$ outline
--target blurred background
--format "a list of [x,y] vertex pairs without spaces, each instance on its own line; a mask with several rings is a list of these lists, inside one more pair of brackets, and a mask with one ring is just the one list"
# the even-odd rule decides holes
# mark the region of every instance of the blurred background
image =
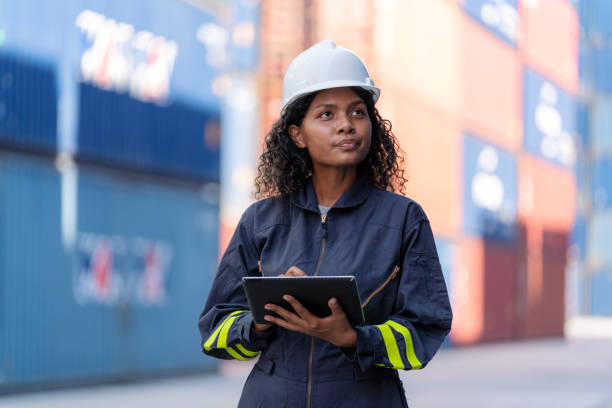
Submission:
[[[455,317],[452,332],[441,353],[463,367],[457,353],[499,352],[493,342],[535,361],[547,348],[525,340],[545,338],[561,351],[569,338],[608,338],[602,347],[581,346],[580,353],[610,349],[612,336],[612,127],[612,0],[62,0],[0,0],[0,395],[0,404],[14,404],[32,392],[58,387],[86,386],[194,373],[213,389],[232,389],[234,405],[246,371],[202,355],[196,323],[216,272],[216,265],[243,210],[252,202],[252,185],[264,136],[280,115],[283,74],[293,58],[313,43],[327,38],[360,54],[382,92],[377,107],[390,121],[406,155],[407,195],[423,205],[434,231]],[[199,402],[205,406],[233,406],[227,402]],[[612,371],[599,374],[612,386]],[[449,371],[438,365],[441,378]]]

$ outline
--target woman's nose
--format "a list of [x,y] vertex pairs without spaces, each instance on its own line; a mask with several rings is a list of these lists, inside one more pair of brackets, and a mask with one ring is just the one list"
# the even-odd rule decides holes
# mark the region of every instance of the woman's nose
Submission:
[[339,119],[337,130],[338,133],[353,133],[355,130],[352,121],[350,117],[346,115],[342,115]]

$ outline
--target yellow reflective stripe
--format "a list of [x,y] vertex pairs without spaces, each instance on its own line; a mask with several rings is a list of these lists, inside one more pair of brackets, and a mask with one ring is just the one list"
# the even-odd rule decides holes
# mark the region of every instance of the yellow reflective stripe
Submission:
[[382,335],[387,353],[390,362],[393,368],[400,369],[404,369],[404,365],[403,365],[395,338],[390,327],[384,324],[380,325],[375,325],[380,331]]
[[227,338],[229,330],[234,322],[242,313],[246,312],[246,310],[239,310],[231,313],[219,324],[212,334],[207,340],[203,347],[207,350],[211,350],[216,338],[217,342],[216,346],[219,349],[225,349],[229,355],[236,359],[245,361],[250,360],[256,356],[259,353],[251,351],[245,348],[240,344],[236,345],[238,348],[245,356],[242,355],[231,347],[227,345]]
[[232,316],[227,319],[222,328],[217,341],[217,348],[227,349],[227,338],[229,330],[234,321],[239,316]]
[[243,357],[232,348],[227,346],[227,336],[230,328],[234,321],[238,316],[232,316],[225,322],[223,327],[219,335],[217,343],[217,347],[221,349],[225,349],[230,355],[236,359],[244,361],[250,360],[253,357]]
[[231,347],[226,347],[226,351],[233,357],[236,359],[244,361],[246,361],[250,360],[254,357],[244,357],[238,353]]
[[237,344],[236,346],[240,352],[245,355],[250,357],[254,357],[257,356],[258,352],[254,352],[247,349],[240,344]]
[[204,344],[204,348],[208,351],[210,351],[212,347],[212,345],[217,336],[217,335],[224,326],[227,320],[231,317],[240,313],[244,312],[244,310],[239,310],[233,312],[224,319],[217,327],[211,335]]
[[384,323],[390,326],[402,334],[404,338],[405,342],[406,350],[406,354],[407,358],[411,365],[413,369],[418,369],[422,367],[422,363],[418,359],[415,353],[413,344],[410,332],[407,328],[392,320],[388,320],[388,321]]

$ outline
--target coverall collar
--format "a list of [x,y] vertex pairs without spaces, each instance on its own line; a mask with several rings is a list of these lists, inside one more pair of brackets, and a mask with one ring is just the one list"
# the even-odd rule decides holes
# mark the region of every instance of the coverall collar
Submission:
[[[347,208],[359,206],[361,204],[367,199],[372,189],[371,184],[367,176],[360,175],[353,184],[336,202],[331,208]],[[312,182],[312,178],[309,178],[306,184],[292,195],[291,201],[295,205],[303,209],[319,213],[318,203]]]

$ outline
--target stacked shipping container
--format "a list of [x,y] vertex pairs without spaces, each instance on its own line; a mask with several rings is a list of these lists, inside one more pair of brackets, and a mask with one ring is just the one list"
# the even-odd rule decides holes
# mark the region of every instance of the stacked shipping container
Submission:
[[0,226],[0,392],[32,387],[104,381],[214,368],[216,362],[200,355],[196,319],[210,287],[217,261],[220,101],[213,87],[221,73],[218,60],[225,50],[213,41],[223,29],[212,6],[199,9],[185,3],[168,0],[125,4],[119,1],[76,1],[50,7],[30,0],[4,4],[0,22]]
[[[578,14],[567,0],[518,1],[514,0],[482,0],[372,1],[327,3],[298,1],[288,3],[310,9],[307,17],[296,22],[294,16],[276,20],[276,31],[293,29],[292,46],[275,43],[278,54],[292,56],[317,41],[328,38],[362,54],[382,92],[377,108],[392,122],[394,131],[406,153],[409,181],[406,194],[422,204],[430,219],[437,240],[455,312],[455,321],[450,340],[457,344],[563,333],[566,243],[574,222],[576,187],[574,168],[576,160],[575,94],[577,89],[577,46]],[[281,95],[280,74],[263,71],[262,88],[265,101],[278,101]],[[272,0],[263,2],[263,21],[278,12]],[[264,25],[263,49],[270,41]],[[336,10],[359,9],[349,16]],[[278,117],[278,103],[271,111],[272,118]]]
[[612,258],[607,240],[612,227],[612,136],[612,38],[612,4],[604,0],[582,0],[580,4],[580,19],[582,27],[580,41],[580,71],[581,101],[584,106],[584,116],[580,118],[582,122],[581,131],[585,136],[580,171],[586,187],[580,190],[582,204],[579,209],[579,217],[583,222],[580,229],[576,229],[572,242],[577,254],[582,254],[582,258],[577,258],[577,288],[574,292],[575,314],[582,315],[612,316]]
[[[575,181],[572,173],[574,161],[574,113],[573,96],[576,80],[576,35],[566,35],[566,27],[576,27],[577,15],[566,1],[530,3],[528,8],[516,1],[464,1],[460,2],[432,1],[426,5],[418,2],[387,2],[379,7],[386,17],[379,20],[381,37],[394,26],[394,51],[381,51],[379,64],[384,65],[382,109],[388,111],[408,156],[410,177],[409,195],[424,205],[438,236],[455,246],[449,281],[456,317],[451,339],[458,344],[532,336],[563,334],[565,252],[562,239],[549,241],[551,231],[565,237],[573,224]],[[541,8],[560,17],[553,26],[538,30]],[[406,60],[404,65],[384,62],[394,55]],[[548,78],[558,78],[571,89],[564,89]],[[561,210],[553,198],[571,204]],[[563,61],[563,69],[552,72],[545,69],[558,66]],[[414,124],[429,121],[429,128]]]
[[231,38],[225,64],[226,72],[219,82],[227,84],[219,92],[224,96],[222,115],[221,174],[219,256],[223,253],[243,212],[252,201],[252,190],[256,164],[259,118],[259,103],[255,76],[258,66],[259,5],[257,1],[248,2],[236,0],[223,3],[227,13],[231,17],[225,35]]
[[[200,187],[139,175],[131,175],[81,164],[77,170],[69,165],[60,165],[60,171],[56,170],[54,160],[5,152],[0,155],[0,181],[2,185],[1,216],[2,323],[0,357],[2,361],[2,392],[26,387],[101,381],[196,370],[212,366],[213,361],[203,359],[198,352],[198,336],[193,324],[208,290],[216,263],[218,220],[217,204],[204,201]],[[73,225],[66,225],[68,217],[73,217]],[[73,208],[76,214],[61,214]]]

